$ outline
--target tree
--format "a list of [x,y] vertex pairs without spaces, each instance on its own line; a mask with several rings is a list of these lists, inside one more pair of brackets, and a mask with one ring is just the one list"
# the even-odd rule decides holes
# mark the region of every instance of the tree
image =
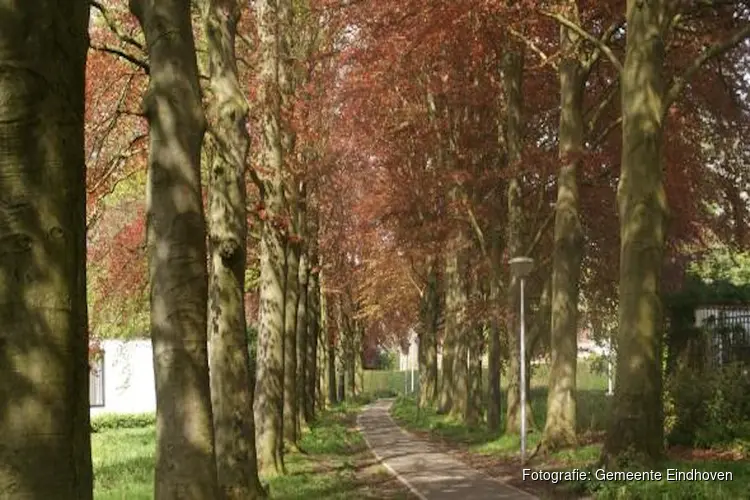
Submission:
[[0,3],[0,188],[0,413],[0,498],[24,498],[92,499],[92,478],[89,431],[88,346],[86,279],[84,116],[85,69],[88,46],[89,7],[85,2],[69,1],[52,5],[47,2]]
[[[726,40],[706,48],[669,86],[666,76],[666,37],[674,23],[679,23],[680,6],[667,1],[641,2],[628,0],[626,10],[628,31],[626,56],[621,75],[622,123],[622,163],[617,195],[621,242],[619,323],[616,382],[613,409],[602,458],[615,465],[623,457],[651,463],[663,454],[662,364],[661,341],[663,316],[661,298],[661,285],[668,207],[663,175],[663,134],[665,116],[691,77],[707,61],[732,47],[750,35],[750,24],[746,24]],[[730,5],[729,18],[738,19]]]
[[208,368],[207,337],[207,282],[205,228],[200,176],[201,147],[206,124],[201,101],[189,0],[130,0],[130,8],[144,30],[150,63],[149,87],[143,99],[143,109],[149,123],[150,145],[148,163],[147,226],[151,296],[151,327],[157,400],[157,442],[155,484],[155,498],[162,499],[186,496],[206,499],[218,497],[212,412]]
[[204,29],[207,42],[210,98],[209,113],[210,124],[207,144],[210,158],[208,211],[209,227],[209,294],[208,299],[211,390],[215,433],[218,482],[224,499],[260,499],[264,494],[258,478],[253,410],[254,374],[249,371],[249,355],[246,336],[247,329],[244,304],[247,229],[245,168],[249,142],[246,126],[248,107],[239,82],[235,50],[237,27],[242,11],[240,4],[233,0],[206,0],[201,5]]
[[[560,46],[563,56],[559,69],[560,91],[560,109],[559,146],[561,165],[558,181],[555,214],[553,267],[552,276],[552,308],[550,345],[552,362],[550,370],[547,412],[543,440],[549,450],[574,445],[576,441],[576,377],[578,322],[578,297],[580,272],[583,248],[583,237],[579,211],[578,173],[580,169],[585,130],[584,117],[584,97],[587,74],[593,62],[587,63],[579,47],[580,35],[563,25],[560,29]],[[566,1],[561,4],[561,12],[574,22],[579,23],[580,18],[576,1]]]
[[260,307],[257,357],[258,361],[254,412],[256,426],[258,459],[263,470],[269,473],[284,473],[283,448],[285,288],[286,275],[285,256],[285,233],[283,179],[284,167],[279,80],[280,55],[278,42],[280,18],[278,3],[268,0],[260,0],[256,5],[256,10],[259,39],[260,65],[258,100],[262,115],[261,126],[260,162],[262,169],[261,179],[263,183],[262,198],[263,207],[260,249]]

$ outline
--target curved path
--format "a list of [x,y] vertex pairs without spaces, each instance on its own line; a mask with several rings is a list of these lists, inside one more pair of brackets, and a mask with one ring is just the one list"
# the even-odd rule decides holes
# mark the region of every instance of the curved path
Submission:
[[474,469],[444,453],[438,452],[428,443],[413,436],[402,429],[394,422],[389,413],[392,400],[380,400],[366,407],[358,417],[358,424],[370,448],[383,465],[411,490],[420,500],[441,500],[456,499],[469,500],[478,499],[497,500],[501,499],[530,500],[538,498],[506,484]]

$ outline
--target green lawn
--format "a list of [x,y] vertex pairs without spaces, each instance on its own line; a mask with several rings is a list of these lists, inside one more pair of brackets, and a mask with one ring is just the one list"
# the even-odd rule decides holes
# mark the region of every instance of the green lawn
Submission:
[[[404,487],[374,460],[367,450],[365,442],[356,428],[356,415],[359,409],[358,405],[341,405],[321,415],[317,424],[301,439],[300,445],[304,453],[292,453],[287,455],[288,474],[270,479],[269,486],[274,499],[404,499],[411,498]],[[92,434],[96,500],[149,500],[153,498],[153,476],[155,441],[155,428],[151,425],[139,428],[106,430]]]
[[[727,453],[722,450],[700,452],[671,450],[670,459],[654,470],[662,471],[663,481],[624,482],[591,480],[579,483],[562,484],[552,492],[549,487],[546,492],[550,497],[573,498],[590,495],[598,499],[745,499],[750,498],[750,462],[747,455],[739,461],[740,455]],[[518,461],[519,437],[488,432],[484,426],[468,427],[444,415],[439,415],[432,409],[418,409],[414,397],[399,397],[390,412],[395,420],[420,436],[437,441],[460,453],[465,461],[480,469],[511,476],[513,484],[520,487],[531,486],[520,481],[520,465]],[[582,442],[580,448],[559,452],[543,457],[536,457],[529,466],[534,469],[567,471],[577,468],[591,470],[599,457],[603,432],[606,427],[610,397],[605,395],[606,379],[590,372],[582,364],[578,378],[578,427]],[[528,439],[528,449],[533,451],[539,440],[546,412],[546,369],[540,368],[534,374],[530,396],[537,429],[531,432]],[[666,482],[666,468],[676,468],[683,472],[693,469],[709,472],[732,472],[733,481]],[[535,493],[546,498],[545,491],[537,489]]]

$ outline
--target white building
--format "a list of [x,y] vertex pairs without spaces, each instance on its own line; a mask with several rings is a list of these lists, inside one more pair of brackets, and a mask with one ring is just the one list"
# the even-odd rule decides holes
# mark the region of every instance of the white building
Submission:
[[100,343],[102,354],[92,368],[89,385],[91,412],[92,416],[103,413],[135,413],[156,412],[155,380],[154,376],[151,340],[105,340]]

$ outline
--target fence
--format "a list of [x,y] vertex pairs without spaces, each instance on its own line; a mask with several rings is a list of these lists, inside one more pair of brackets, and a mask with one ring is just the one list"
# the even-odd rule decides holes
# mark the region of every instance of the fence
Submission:
[[710,360],[713,366],[720,366],[737,362],[750,365],[750,308],[715,307],[696,310],[696,324],[709,334]]

